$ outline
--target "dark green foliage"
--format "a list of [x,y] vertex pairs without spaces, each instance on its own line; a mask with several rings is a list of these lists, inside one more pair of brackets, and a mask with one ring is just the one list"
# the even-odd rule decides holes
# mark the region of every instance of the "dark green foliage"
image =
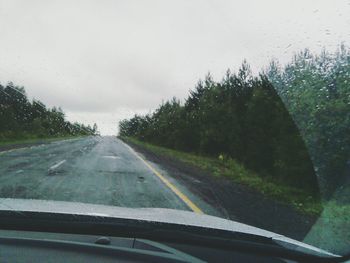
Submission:
[[204,81],[200,80],[183,105],[175,98],[162,104],[154,113],[144,116],[135,115],[132,119],[121,121],[119,125],[120,135],[134,137],[144,141],[175,149],[189,151],[215,157],[224,156],[235,159],[242,163],[248,168],[255,171],[262,177],[266,177],[279,183],[300,188],[305,190],[315,197],[319,195],[317,180],[306,148],[297,128],[272,84],[264,74],[253,78],[248,64],[244,62],[236,75],[228,71],[221,82],[214,82],[209,73]]
[[306,50],[296,55],[292,61],[284,67],[279,66],[276,61],[272,62],[267,70],[269,78],[285,103],[288,109],[298,126],[309,150],[313,162],[317,172],[322,191],[324,195],[330,197],[335,189],[342,185],[349,183],[350,157],[350,51],[345,45],[341,45],[338,51],[334,55],[322,50],[321,54],[315,55]]
[[48,109],[41,101],[33,100],[31,103],[28,99],[23,87],[14,86],[11,82],[6,87],[0,85],[0,141],[4,141],[16,139],[35,138],[68,136],[89,135],[96,134],[97,130],[97,127],[92,128],[78,123],[73,124],[65,120],[65,116],[63,112],[60,108],[53,107],[52,109]]

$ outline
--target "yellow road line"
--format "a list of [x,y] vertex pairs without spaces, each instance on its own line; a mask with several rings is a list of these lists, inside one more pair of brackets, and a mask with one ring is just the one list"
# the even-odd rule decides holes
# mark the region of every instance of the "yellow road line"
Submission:
[[124,143],[136,157],[142,161],[159,179],[177,195],[190,209],[196,213],[201,214],[203,214],[203,211],[197,206],[184,194],[173,184],[167,179],[162,175],[160,173],[138,154],[128,145]]

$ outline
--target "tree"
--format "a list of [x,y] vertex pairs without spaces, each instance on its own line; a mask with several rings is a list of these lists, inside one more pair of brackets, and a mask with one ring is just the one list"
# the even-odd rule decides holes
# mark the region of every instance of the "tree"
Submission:
[[93,124],[92,133],[95,135],[99,135],[98,128],[97,124],[95,123]]
[[262,176],[268,177],[280,183],[308,190],[311,195],[318,196],[318,186],[313,167],[302,137],[274,87],[266,75],[262,74],[258,77],[253,77],[248,63],[245,60],[236,75],[228,71],[221,82],[215,82],[209,73],[203,81],[199,80],[183,105],[175,98],[163,103],[151,114],[144,116],[136,115],[129,120],[123,120],[119,125],[121,136],[129,136],[166,147],[199,153],[216,157],[223,154],[239,161]]
[[26,94],[24,87],[19,87],[10,82],[5,87],[0,84],[0,140],[19,139],[24,138],[61,136],[74,135],[83,135],[94,134],[91,128],[80,125],[73,125],[69,122],[65,120],[65,115],[62,109],[54,107],[52,109],[48,109],[43,103],[37,100],[29,101]]

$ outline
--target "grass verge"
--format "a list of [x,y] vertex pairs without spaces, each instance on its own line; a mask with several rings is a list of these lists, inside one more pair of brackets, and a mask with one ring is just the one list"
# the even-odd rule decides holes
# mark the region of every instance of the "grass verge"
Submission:
[[126,137],[120,137],[123,141],[132,143],[148,150],[156,154],[170,157],[185,163],[199,168],[215,176],[220,176],[228,178],[237,183],[243,184],[261,193],[270,198],[283,203],[290,204],[300,212],[310,215],[319,215],[322,211],[322,205],[320,201],[316,200],[306,192],[296,188],[284,185],[278,184],[270,179],[260,177],[255,173],[247,169],[236,161],[229,158],[213,158],[190,153],[183,152],[163,147],[158,146],[140,141],[134,138]]

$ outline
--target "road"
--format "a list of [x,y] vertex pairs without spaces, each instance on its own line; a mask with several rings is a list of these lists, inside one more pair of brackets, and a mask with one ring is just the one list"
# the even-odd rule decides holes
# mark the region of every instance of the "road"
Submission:
[[301,240],[305,237],[316,219],[297,213],[292,207],[264,197],[262,194],[247,188],[243,185],[237,184],[226,178],[219,178],[167,158],[163,156],[159,156],[139,147],[133,145],[134,150],[115,137],[106,137],[92,136],[83,138],[60,141],[18,149],[0,152],[0,198],[14,198],[37,199],[78,202],[138,208],[167,208],[192,211],[226,218],[255,226]]
[[69,201],[127,207],[159,207],[194,211],[200,213],[202,209],[197,206],[205,207],[198,198],[194,197],[196,204],[191,200],[192,195],[182,186],[177,186],[177,182],[165,175],[128,146],[115,137],[84,137],[86,138],[73,139],[20,149],[0,152],[0,198],[9,198],[42,199],[50,200]]

